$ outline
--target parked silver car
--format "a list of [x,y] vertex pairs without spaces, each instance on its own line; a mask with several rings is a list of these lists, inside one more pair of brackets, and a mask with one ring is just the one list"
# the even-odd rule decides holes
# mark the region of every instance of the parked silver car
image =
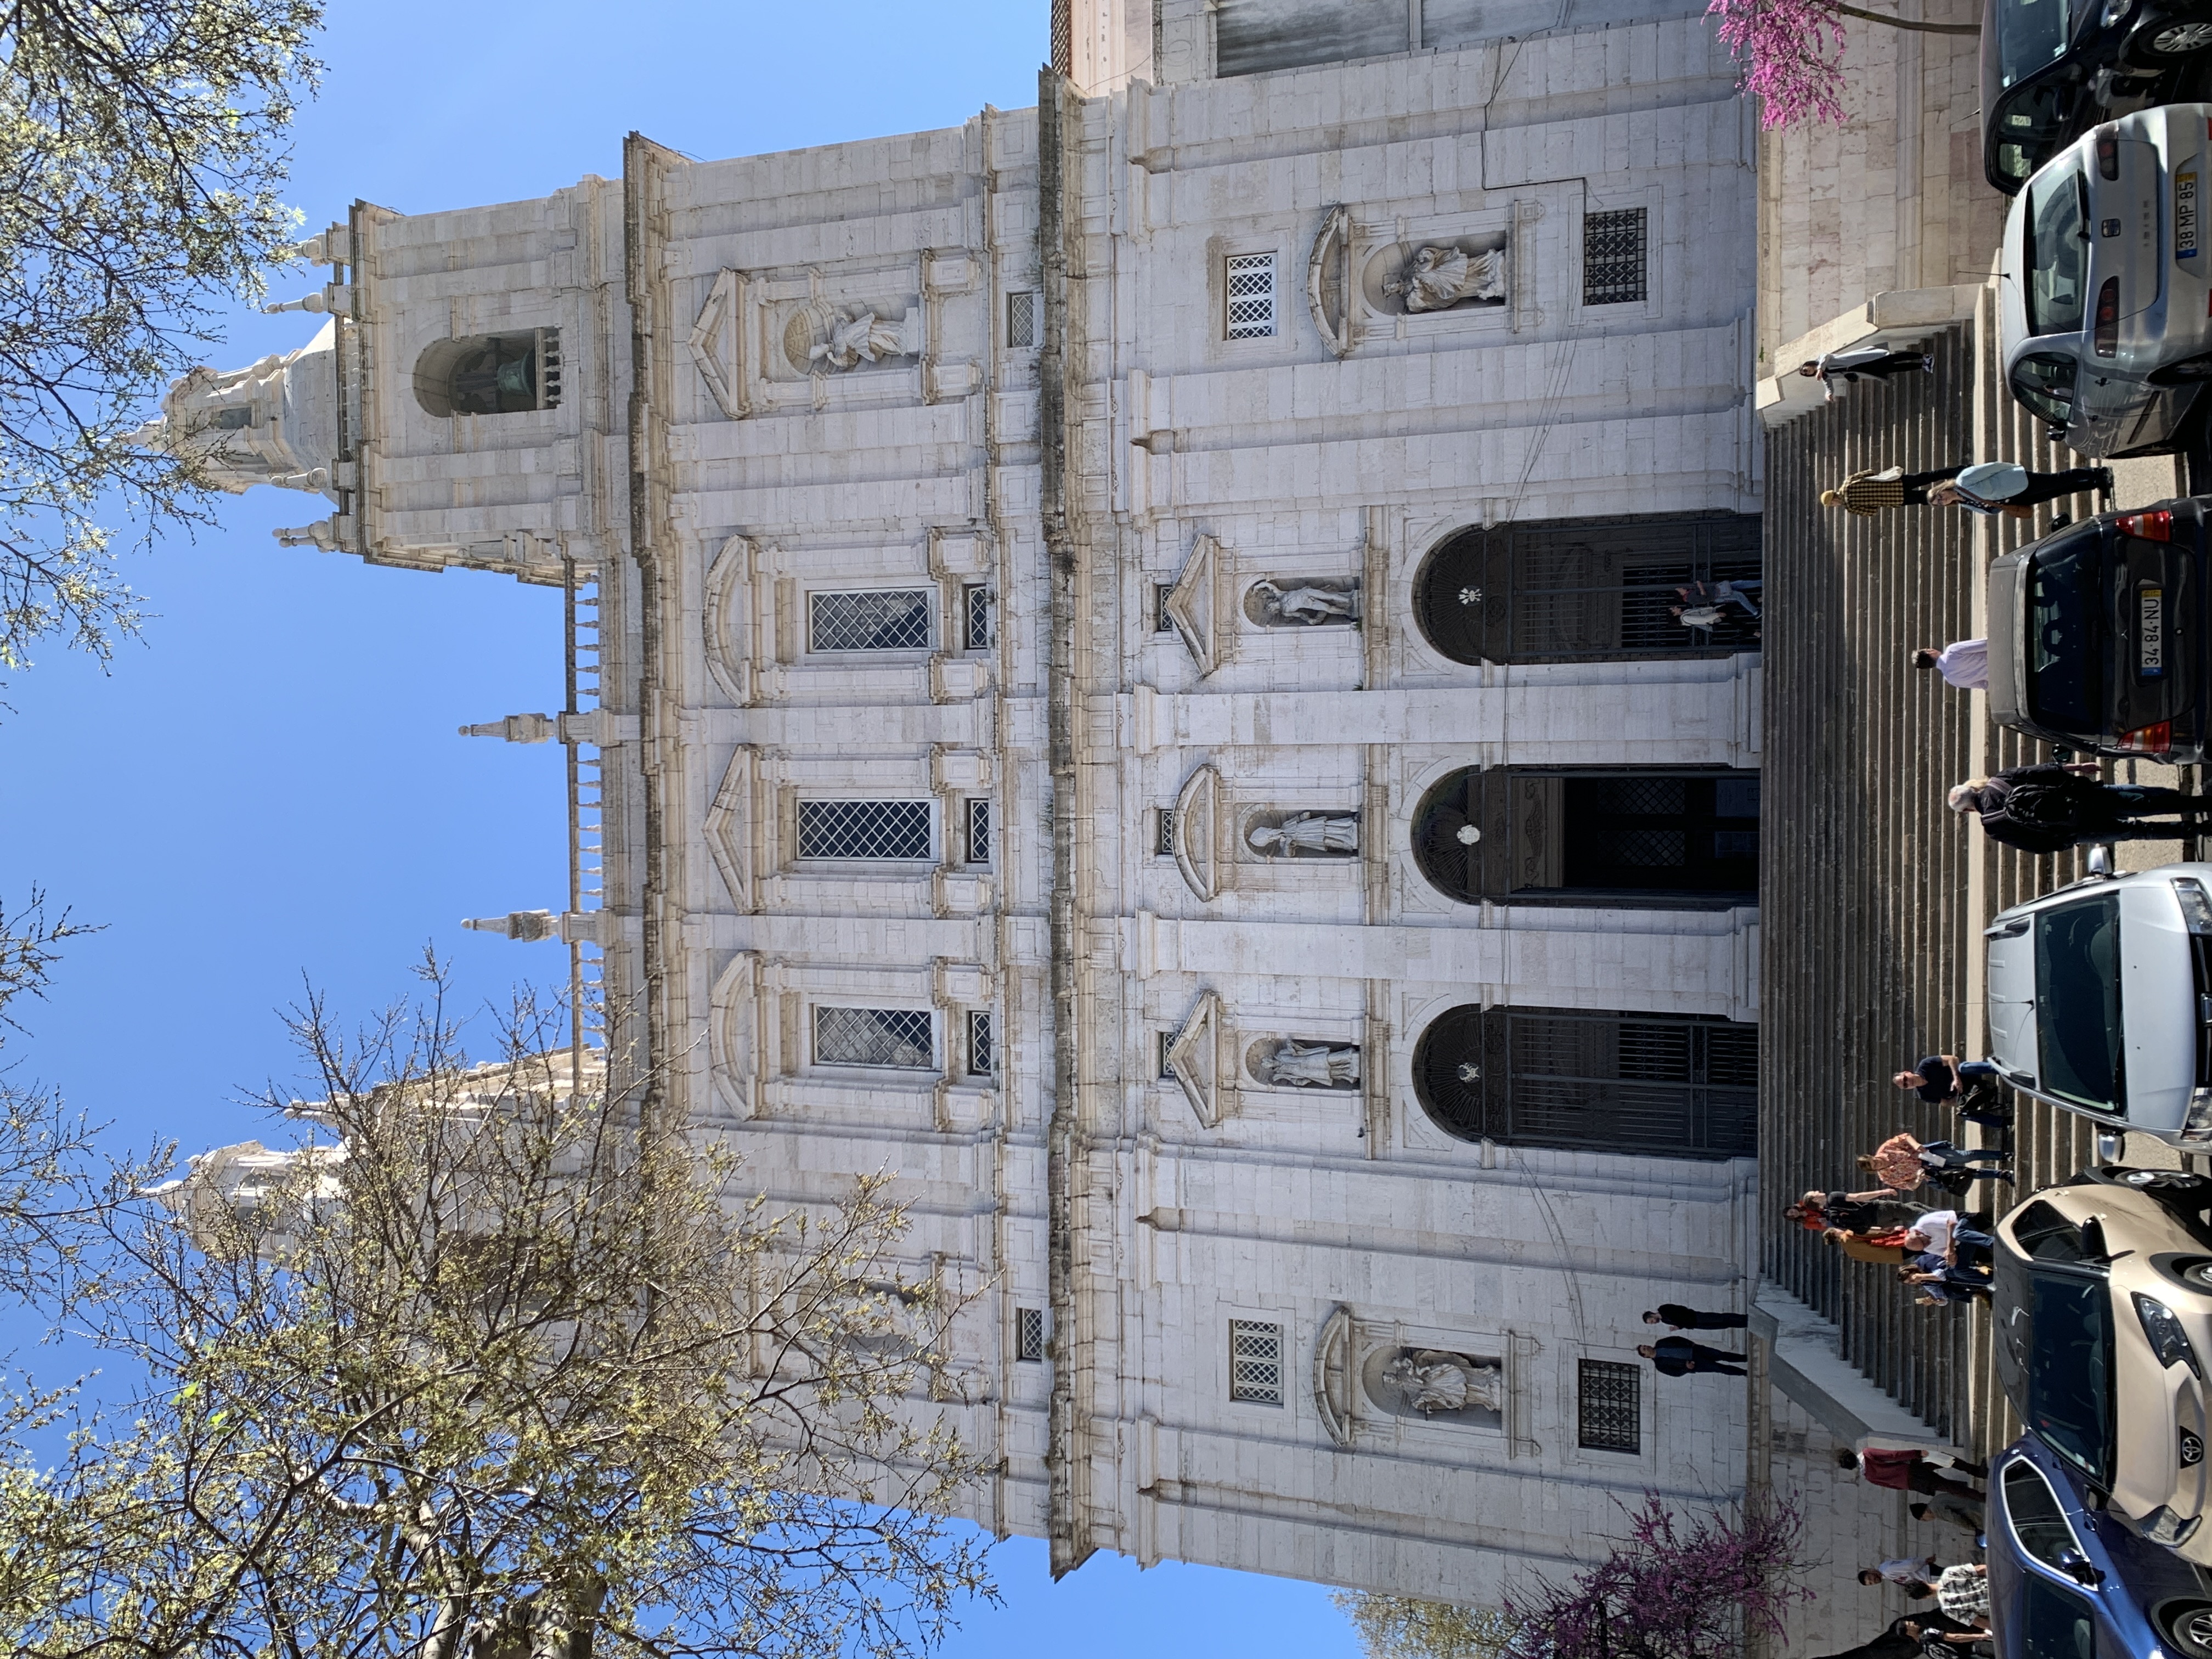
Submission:
[[2212,863],[2181,863],[2124,875],[2096,875],[2004,911],[1987,928],[1986,1004],[1990,1056],[2014,1088],[2113,1128],[2141,1131],[2193,1151],[2212,1148]]
[[2051,428],[2053,436],[2081,453],[2110,458],[2166,452],[2180,447],[2204,380],[2212,380],[2212,240],[2203,228],[2203,192],[2212,185],[2212,104],[2190,102],[2143,110],[2099,126],[2062,150],[2033,175],[2010,206],[2002,251],[1999,311],[2000,351],[2007,385],[2017,399]]

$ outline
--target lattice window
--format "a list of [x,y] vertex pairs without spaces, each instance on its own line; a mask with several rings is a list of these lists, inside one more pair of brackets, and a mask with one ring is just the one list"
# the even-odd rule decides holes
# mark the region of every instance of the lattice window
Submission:
[[968,1014],[968,1071],[970,1076],[988,1077],[994,1073],[996,1054],[993,1014],[989,1011],[974,1010]]
[[1179,1033],[1173,1030],[1157,1033],[1158,1064],[1158,1077],[1164,1080],[1171,1080],[1176,1076],[1170,1061],[1170,1052]]
[[1153,630],[1157,633],[1167,634],[1175,632],[1175,624],[1168,609],[1168,601],[1174,587],[1173,583],[1158,583],[1153,586]]
[[1038,295],[1034,291],[1013,291],[1006,295],[1006,343],[1009,349],[1035,349],[1038,343]]
[[1641,208],[1585,214],[1583,234],[1584,254],[1583,302],[1586,306],[1644,301],[1647,297],[1647,209]]
[[988,799],[972,798],[967,801],[965,830],[966,860],[970,865],[988,866],[991,862],[991,804]]
[[1231,339],[1272,337],[1277,332],[1275,291],[1275,255],[1267,253],[1231,256],[1225,261],[1225,334]]
[[817,1005],[813,1012],[815,1058],[817,1064],[925,1070],[935,1069],[933,1016],[927,1010],[865,1008]]
[[1020,1308],[1016,1310],[1016,1358],[1018,1362],[1041,1363],[1045,1359],[1046,1340],[1045,1310],[1036,1308]]
[[872,589],[855,591],[819,591],[810,593],[810,651],[817,653],[928,649],[932,642],[933,599],[929,589]]
[[988,585],[972,584],[963,586],[963,647],[970,651],[988,648],[993,644],[993,617],[995,595]]
[[1284,1361],[1281,1325],[1232,1319],[1230,1327],[1231,1400],[1280,1406],[1284,1399]]
[[802,859],[927,860],[932,856],[930,804],[924,800],[802,800],[798,803],[798,856]]
[[1635,1454],[1640,1452],[1640,1368],[1625,1363],[1583,1358],[1578,1362],[1577,1411],[1578,1445],[1582,1448]]
[[1157,808],[1153,848],[1155,856],[1167,858],[1174,856],[1174,834],[1175,810],[1170,807]]

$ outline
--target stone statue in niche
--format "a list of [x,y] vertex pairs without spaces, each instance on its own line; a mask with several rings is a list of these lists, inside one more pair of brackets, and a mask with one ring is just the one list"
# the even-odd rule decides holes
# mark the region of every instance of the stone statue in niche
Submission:
[[1504,1379],[1501,1366],[1460,1353],[1425,1349],[1402,1351],[1382,1369],[1381,1382],[1385,1388],[1395,1390],[1406,1407],[1424,1418],[1474,1410],[1494,1413],[1502,1413],[1504,1401]]
[[1245,837],[1254,850],[1269,857],[1296,856],[1301,854],[1350,855],[1358,851],[1358,823],[1356,815],[1328,814],[1308,811],[1293,815],[1277,825],[1253,825]]
[[1272,1052],[1261,1055],[1256,1066],[1262,1081],[1281,1086],[1345,1088],[1359,1083],[1359,1048],[1322,1042],[1301,1043],[1294,1039],[1285,1039]]
[[1502,301],[1505,296],[1503,250],[1471,253],[1452,244],[1425,245],[1416,249],[1399,273],[1384,283],[1384,292],[1402,297],[1407,313],[1443,311],[1466,301]]
[[890,321],[880,318],[872,311],[861,307],[852,316],[831,321],[829,339],[813,343],[809,351],[809,362],[831,370],[849,370],[863,362],[872,363],[896,356],[917,355],[918,349],[906,339],[902,319]]
[[784,327],[784,356],[794,372],[814,376],[845,372],[921,355],[921,308],[912,301],[874,300],[841,306],[817,299],[793,310]]
[[1312,626],[1356,622],[1359,617],[1359,595],[1357,583],[1340,586],[1306,582],[1286,588],[1272,580],[1261,580],[1248,592],[1247,616],[1264,626]]

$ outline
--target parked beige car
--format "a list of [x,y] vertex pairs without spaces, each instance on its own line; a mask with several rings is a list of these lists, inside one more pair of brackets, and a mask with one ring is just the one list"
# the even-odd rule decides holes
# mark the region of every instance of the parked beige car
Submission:
[[2212,1230],[2205,1223],[2212,1180],[2177,1171],[2100,1168],[2033,1195],[1998,1222],[1994,1265],[1994,1322],[1998,1376],[2027,1427],[2111,1501],[2111,1510],[2141,1534],[2197,1564],[2212,1566],[2212,1527],[2203,1524],[2208,1505],[2206,1364],[2212,1359]]

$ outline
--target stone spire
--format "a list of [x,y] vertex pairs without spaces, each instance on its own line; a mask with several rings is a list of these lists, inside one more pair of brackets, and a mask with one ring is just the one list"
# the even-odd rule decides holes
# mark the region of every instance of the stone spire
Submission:
[[234,494],[262,483],[337,497],[329,486],[338,447],[337,382],[335,325],[328,322],[307,345],[289,354],[267,356],[246,368],[228,372],[198,367],[174,383],[162,398],[161,416],[129,434],[132,444],[194,459],[210,484]]

